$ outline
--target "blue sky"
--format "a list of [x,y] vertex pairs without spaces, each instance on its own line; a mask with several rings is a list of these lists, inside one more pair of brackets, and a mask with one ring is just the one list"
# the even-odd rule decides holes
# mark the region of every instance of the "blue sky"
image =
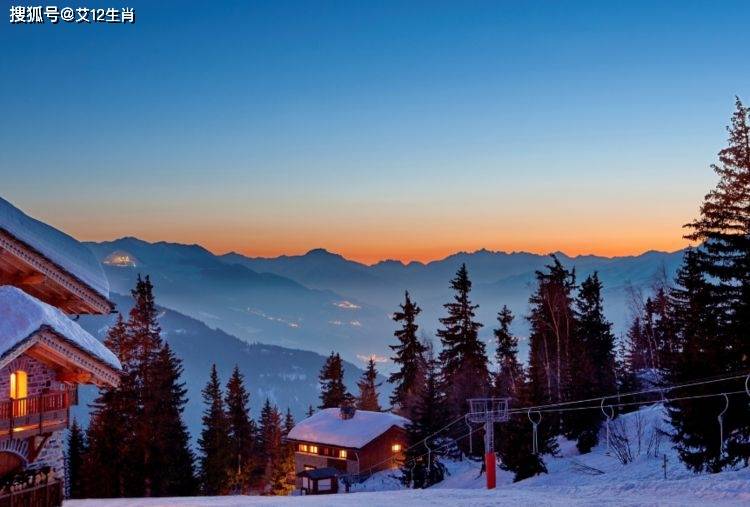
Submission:
[[[33,214],[86,239],[107,239],[128,234],[150,239],[201,243],[216,251],[237,250],[252,254],[298,253],[319,245],[368,262],[387,257],[428,260],[461,249],[488,248],[616,254],[682,246],[680,226],[694,216],[700,201],[715,180],[708,167],[726,139],[725,130],[736,94],[750,102],[749,2],[150,2],[126,2],[136,9],[137,23],[131,26],[17,26],[0,23],[0,76],[0,170],[3,196]],[[109,2],[86,2],[86,6],[121,7]]]

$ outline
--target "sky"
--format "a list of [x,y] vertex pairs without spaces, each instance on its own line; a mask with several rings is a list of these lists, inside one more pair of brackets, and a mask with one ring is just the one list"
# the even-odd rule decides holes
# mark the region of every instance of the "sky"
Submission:
[[0,28],[0,194],[30,214],[87,241],[127,237],[201,244],[217,253],[235,251],[254,256],[298,254],[319,246],[369,264],[382,259],[429,260],[479,248],[626,256],[652,249],[675,250],[684,246],[682,225],[696,216],[701,199],[717,180],[709,167],[724,144],[735,95],[750,103],[749,2],[543,2],[539,1],[391,2],[306,1],[300,2],[86,1],[86,6],[135,8],[134,25],[10,25],[7,10]]

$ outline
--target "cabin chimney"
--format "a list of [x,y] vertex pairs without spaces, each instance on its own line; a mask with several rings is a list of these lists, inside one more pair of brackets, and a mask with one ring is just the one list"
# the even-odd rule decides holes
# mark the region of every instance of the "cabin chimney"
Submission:
[[343,405],[345,406],[340,406],[339,411],[340,418],[343,420],[348,420],[353,418],[356,412],[356,407],[349,405]]

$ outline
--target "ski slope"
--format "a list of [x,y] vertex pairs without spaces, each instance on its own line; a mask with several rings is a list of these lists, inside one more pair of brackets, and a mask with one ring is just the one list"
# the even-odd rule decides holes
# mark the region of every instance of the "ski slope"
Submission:
[[[381,472],[357,487],[355,492],[347,494],[300,497],[206,497],[171,499],[132,499],[67,501],[64,507],[166,507],[189,506],[223,507],[288,506],[380,506],[437,507],[462,505],[483,507],[503,505],[524,506],[565,506],[569,505],[604,506],[631,506],[654,505],[663,506],[750,505],[750,468],[710,475],[696,475],[684,468],[666,438],[656,442],[650,439],[653,431],[665,428],[663,407],[656,405],[620,417],[614,430],[629,437],[633,461],[624,465],[612,455],[607,455],[605,441],[587,455],[578,455],[573,442],[559,440],[559,456],[546,459],[549,473],[516,483],[512,483],[512,474],[498,471],[498,488],[490,492],[484,489],[484,477],[479,475],[480,464],[469,460],[446,463],[450,474],[442,483],[425,490],[405,490],[393,473]],[[664,479],[663,455],[667,455],[667,479]]]

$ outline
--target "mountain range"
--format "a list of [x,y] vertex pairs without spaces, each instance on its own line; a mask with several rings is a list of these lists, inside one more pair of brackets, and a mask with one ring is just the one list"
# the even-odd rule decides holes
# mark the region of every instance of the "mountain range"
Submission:
[[[490,344],[497,312],[505,303],[516,314],[514,329],[521,338],[522,356],[527,328],[528,299],[534,288],[535,272],[551,262],[550,256],[523,252],[497,252],[485,250],[458,253],[430,263],[389,261],[366,265],[322,249],[315,249],[301,255],[266,258],[250,257],[235,253],[216,255],[201,246],[160,242],[150,243],[134,238],[123,238],[115,241],[89,244],[103,265],[114,291],[125,294],[132,287],[138,274],[150,274],[159,303],[251,343],[259,342],[328,354],[333,349],[350,361],[362,361],[374,355],[385,362],[380,367],[386,372],[395,326],[390,317],[402,301],[404,291],[408,289],[422,309],[419,322],[425,337],[432,337],[444,312],[443,305],[452,298],[449,283],[461,263],[466,263],[473,285],[472,300],[479,305],[476,318],[485,325],[479,335]],[[622,333],[629,320],[631,301],[640,293],[647,293],[657,279],[672,279],[681,261],[683,251],[667,252],[648,251],[640,255],[620,257],[582,256],[571,257],[559,252],[555,254],[565,266],[575,269],[579,280],[596,270],[604,285],[605,310],[617,333]]]

